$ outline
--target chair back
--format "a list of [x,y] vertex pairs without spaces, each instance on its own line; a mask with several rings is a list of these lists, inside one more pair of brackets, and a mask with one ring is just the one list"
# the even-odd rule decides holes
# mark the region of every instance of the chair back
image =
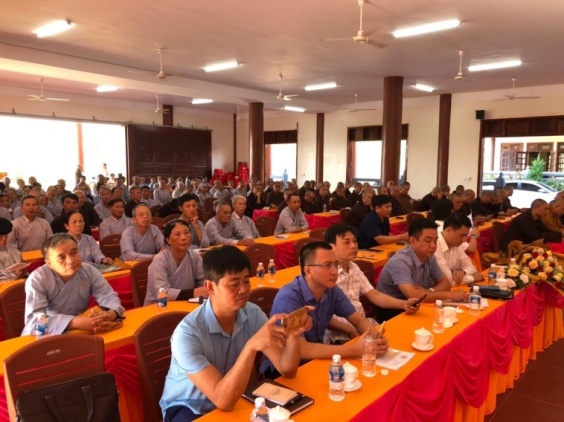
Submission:
[[255,289],[251,290],[249,297],[249,302],[253,303],[260,307],[267,316],[271,315],[270,314],[273,302],[279,290],[278,288],[270,287],[260,287]]
[[112,234],[104,237],[100,239],[99,244],[102,253],[107,257],[114,259],[121,257],[121,246],[120,248],[121,233],[119,234]]
[[319,229],[310,230],[309,233],[309,237],[313,239],[321,241],[325,241],[325,234],[327,230],[327,228],[317,228]]
[[505,234],[505,225],[501,222],[493,221],[492,224],[494,237],[493,235],[493,252],[502,252],[507,253],[507,251],[503,251],[504,240]]
[[204,202],[204,211],[208,212],[215,213],[215,211],[213,205],[215,200],[213,199],[215,198],[206,198]]
[[348,222],[351,214],[352,212],[351,208],[342,208],[339,212],[340,218],[339,222],[343,224],[349,224]]
[[256,271],[258,264],[262,262],[265,268],[266,269],[270,259],[274,259],[274,255],[275,251],[274,246],[260,243],[256,243],[251,245],[246,248],[245,253],[249,259],[251,264],[251,269],[250,273],[251,277],[256,276]]
[[156,226],[160,229],[162,230],[165,224],[165,218],[161,217],[152,217],[152,224]]
[[315,242],[318,240],[308,237],[306,238],[302,238],[297,240],[294,244],[294,255],[295,257],[296,265],[299,265],[300,252],[305,245],[309,243]]
[[38,258],[28,263],[27,269],[28,273],[30,273],[37,269],[45,264],[45,262],[44,258]]
[[25,303],[26,299],[25,288],[25,283],[21,282],[17,282],[5,289],[0,295],[0,314],[4,330],[4,338],[7,339],[18,337],[20,336],[25,324]]
[[256,226],[259,233],[262,237],[273,236],[275,230],[276,224],[276,220],[274,217],[266,216],[260,216],[254,221]]
[[130,270],[131,274],[132,292],[134,308],[141,307],[144,305],[147,290],[148,276],[148,268],[152,261],[152,259],[148,259],[141,261],[137,262]]
[[180,218],[182,214],[176,213],[175,214],[171,214],[164,218],[164,222],[163,226],[170,221]]
[[155,205],[150,208],[153,217],[159,216],[159,213],[162,206],[160,205]]
[[426,215],[426,218],[429,220],[434,222],[435,220],[434,216],[432,211],[428,211]]
[[175,329],[188,313],[186,312],[166,312],[153,317],[144,323],[135,331],[134,336],[140,388],[143,406],[143,422],[157,422],[163,420],[159,401],[162,395],[166,376],[170,367],[171,357],[171,350],[170,339]]
[[45,338],[27,345],[18,350],[4,360],[4,376],[8,409],[10,420],[16,419],[15,403],[20,394],[31,389],[50,385],[104,372],[104,343],[101,337],[90,335],[59,335]]
[[356,259],[352,261],[359,266],[360,269],[364,274],[370,283],[374,286],[375,286],[375,277],[374,266],[372,262],[367,260],[361,259]]
[[412,222],[420,219],[424,219],[426,217],[422,214],[413,212],[406,215],[406,220],[407,232]]

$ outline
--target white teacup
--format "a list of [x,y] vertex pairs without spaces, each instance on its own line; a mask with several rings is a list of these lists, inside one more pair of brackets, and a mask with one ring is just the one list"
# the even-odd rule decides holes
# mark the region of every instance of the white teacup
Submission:
[[269,409],[269,422],[293,422],[293,421],[289,419],[291,414],[289,410],[286,409],[279,406],[276,406],[276,407]]
[[500,289],[501,290],[508,290],[508,280],[503,278],[498,278],[500,279],[496,279],[496,284]]
[[432,342],[434,338],[434,337],[431,332],[422,327],[422,328],[415,330],[415,342],[418,347],[428,347]]
[[347,362],[343,365],[344,371],[344,376],[345,388],[347,389],[351,389],[355,387],[356,382],[358,375],[358,369],[353,365]]
[[456,308],[451,306],[445,306],[444,308],[443,306],[444,316],[444,322],[445,326],[450,323],[450,325],[451,325],[456,322],[457,322],[456,312]]

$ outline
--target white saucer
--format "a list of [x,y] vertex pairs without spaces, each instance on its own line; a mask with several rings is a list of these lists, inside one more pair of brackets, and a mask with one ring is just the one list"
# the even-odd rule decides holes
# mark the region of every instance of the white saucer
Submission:
[[419,346],[414,342],[413,341],[412,346],[413,348],[420,351],[430,351],[434,349],[434,345],[431,343],[426,346]]
[[345,385],[345,391],[348,392],[352,392],[356,391],[360,389],[362,385],[361,381],[357,379],[355,382],[354,386],[351,388],[347,388]]
[[453,318],[455,319],[451,319],[451,320],[453,323],[454,324],[458,323],[459,321],[459,319],[457,318]]

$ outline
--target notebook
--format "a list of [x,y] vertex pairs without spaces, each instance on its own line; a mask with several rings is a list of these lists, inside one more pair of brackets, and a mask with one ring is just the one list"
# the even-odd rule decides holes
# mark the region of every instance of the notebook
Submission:
[[[307,407],[311,406],[315,401],[311,398],[293,390],[292,394],[288,394],[288,397],[292,397],[283,405],[272,401],[265,398],[265,403],[268,408],[272,408],[278,405],[287,409],[293,414]],[[265,379],[254,384],[247,388],[243,395],[244,398],[254,403],[255,399],[260,396],[253,394],[258,389],[265,391],[263,384],[269,384],[285,389],[289,389],[289,388],[275,381],[269,379]],[[282,391],[283,394],[286,391]]]

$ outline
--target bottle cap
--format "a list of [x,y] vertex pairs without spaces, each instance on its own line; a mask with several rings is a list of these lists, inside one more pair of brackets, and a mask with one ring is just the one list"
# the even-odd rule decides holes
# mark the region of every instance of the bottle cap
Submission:
[[478,292],[479,290],[479,286],[473,286],[473,290],[474,292]]
[[262,397],[257,397],[255,400],[255,407],[261,407],[265,405],[265,399]]
[[259,262],[258,266],[262,266],[264,264],[261,262]]
[[270,259],[269,263],[270,261],[271,263],[274,262],[274,259]]
[[341,358],[342,357],[338,354],[334,354],[332,358],[333,362],[335,363],[340,362]]
[[442,306],[442,300],[436,300],[436,305]]

